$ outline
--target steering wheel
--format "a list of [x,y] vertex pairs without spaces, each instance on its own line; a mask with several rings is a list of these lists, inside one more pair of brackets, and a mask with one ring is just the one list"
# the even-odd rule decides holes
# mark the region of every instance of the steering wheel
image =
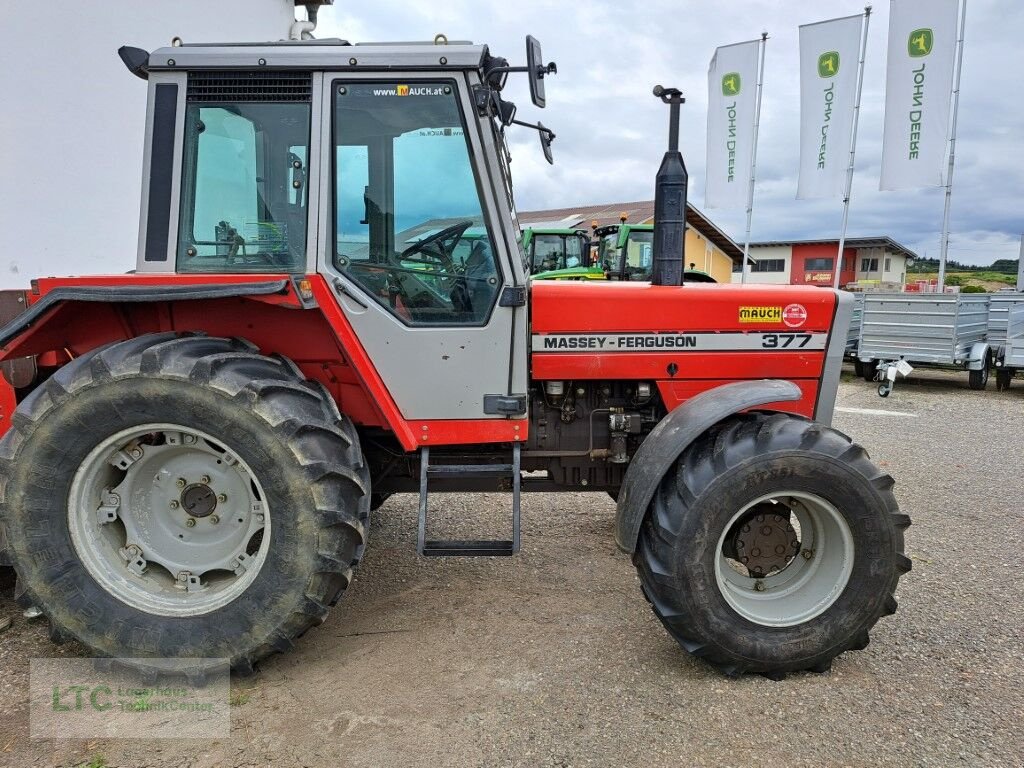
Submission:
[[[451,267],[451,254],[457,241],[473,223],[470,219],[452,225],[418,241],[402,251],[399,258],[403,260],[409,260],[409,257],[418,252],[424,252],[438,257],[445,262],[447,269]],[[447,240],[452,240],[451,247],[445,247]],[[436,246],[436,248],[428,248],[428,246]]]

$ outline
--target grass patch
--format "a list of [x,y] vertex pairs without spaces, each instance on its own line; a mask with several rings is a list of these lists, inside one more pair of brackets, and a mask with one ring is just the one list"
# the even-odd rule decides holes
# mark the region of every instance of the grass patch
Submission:
[[80,764],[79,768],[108,768],[108,764],[102,755],[93,756],[89,761]]
[[233,707],[238,707],[243,706],[251,700],[251,695],[245,691],[235,690],[231,692],[229,699],[229,705]]

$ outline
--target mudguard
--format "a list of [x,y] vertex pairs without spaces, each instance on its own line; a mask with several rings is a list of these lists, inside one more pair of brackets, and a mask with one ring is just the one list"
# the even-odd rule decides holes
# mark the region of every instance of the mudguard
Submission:
[[990,348],[988,344],[984,342],[977,342],[972,346],[966,368],[968,370],[982,370],[991,363],[990,354]]
[[714,388],[693,397],[667,415],[650,433],[634,455],[626,472],[618,497],[616,523],[616,544],[627,554],[635,551],[639,530],[650,503],[662,479],[685,449],[698,437],[718,422],[736,413],[765,404],[801,400],[802,391],[792,382],[781,380],[760,380],[731,383]]
[[251,295],[268,295],[284,291],[289,283],[287,279],[255,282],[167,285],[150,285],[72,286],[56,288],[44,296],[0,328],[0,346],[4,346],[28,328],[48,311],[62,302],[148,302],[174,300],[192,300],[222,298]]

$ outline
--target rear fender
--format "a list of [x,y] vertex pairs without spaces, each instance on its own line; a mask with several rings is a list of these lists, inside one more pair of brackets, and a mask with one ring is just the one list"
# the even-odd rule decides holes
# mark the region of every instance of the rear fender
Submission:
[[639,530],[650,503],[662,479],[686,448],[704,432],[727,417],[748,409],[771,403],[799,401],[802,396],[801,389],[791,382],[780,380],[762,380],[731,383],[714,388],[695,396],[669,413],[648,435],[634,455],[626,472],[618,497],[616,520],[616,542],[620,549],[628,553],[635,551]]
[[972,346],[966,368],[968,370],[982,370],[991,363],[990,352],[990,348],[988,344],[983,342],[978,342]]

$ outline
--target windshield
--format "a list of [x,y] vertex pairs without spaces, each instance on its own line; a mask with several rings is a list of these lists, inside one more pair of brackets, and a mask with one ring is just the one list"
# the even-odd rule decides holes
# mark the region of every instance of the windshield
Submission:
[[454,82],[406,83],[377,83],[369,84],[340,84],[335,90],[334,129],[335,153],[335,266],[403,321],[412,324],[483,324],[499,291],[499,276],[478,188]]

